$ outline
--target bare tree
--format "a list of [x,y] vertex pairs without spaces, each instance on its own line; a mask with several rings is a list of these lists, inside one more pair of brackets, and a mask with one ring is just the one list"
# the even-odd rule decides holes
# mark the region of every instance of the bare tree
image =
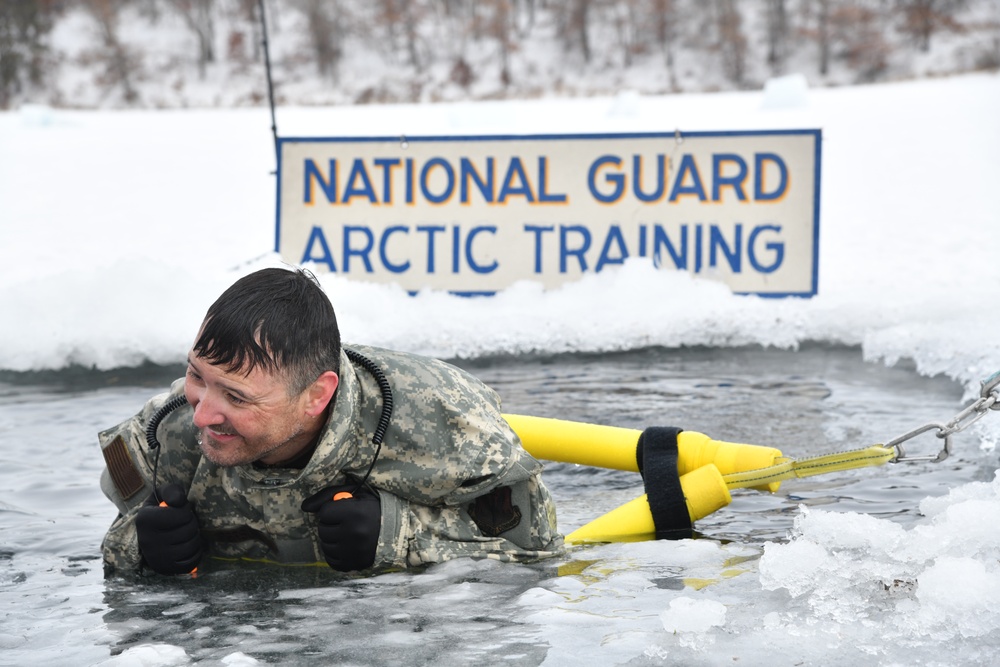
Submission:
[[343,24],[343,8],[340,0],[296,0],[297,7],[305,16],[309,41],[320,77],[336,79],[337,67],[342,56]]
[[170,0],[170,4],[176,9],[191,32],[195,35],[198,46],[198,65],[200,78],[204,78],[208,64],[215,62],[215,51],[214,47],[215,35],[214,10],[215,0]]
[[[520,22],[519,33],[522,36],[527,35],[535,25],[538,6],[538,0],[513,0],[514,7],[516,15],[526,14],[526,20]],[[541,0],[541,4],[545,5],[545,0]]]
[[3,0],[0,4],[0,108],[7,108],[15,95],[29,86],[38,87],[44,83],[48,53],[47,38],[54,24],[57,8],[52,0]]
[[642,21],[639,0],[621,0],[614,3],[608,8],[611,14],[610,19],[613,24],[622,56],[622,63],[626,68],[632,66],[634,56],[644,49],[641,25]]
[[798,32],[808,40],[815,42],[817,49],[817,68],[820,75],[825,76],[829,73],[832,54],[832,38],[831,15],[835,9],[835,0],[815,0],[811,2],[804,2],[800,5],[801,13]]
[[560,0],[553,8],[556,15],[559,34],[568,50],[578,45],[585,61],[589,63],[592,56],[589,33],[591,16],[594,0]]
[[375,7],[375,16],[377,24],[385,26],[389,37],[389,47],[393,50],[401,38],[403,40],[408,62],[413,68],[420,68],[423,59],[420,54],[419,39],[419,27],[428,9],[418,0],[378,0]]
[[954,31],[961,31],[963,27],[955,18],[955,14],[966,6],[967,2],[963,0],[898,0],[899,11],[902,15],[902,31],[910,36],[915,42],[921,51],[926,52],[930,50],[931,39],[933,34],[942,29]]
[[[259,6],[259,0],[234,0],[232,7],[233,26],[227,38],[227,58],[242,63],[249,61],[260,61],[262,53],[262,37],[260,25]],[[247,41],[249,41],[250,50],[247,54]],[[246,36],[248,32],[250,36],[248,40]]]
[[767,43],[768,48],[767,61],[773,73],[778,74],[783,72],[788,54],[789,44],[789,19],[785,0],[766,0],[765,12]]
[[746,71],[746,63],[747,41],[742,29],[742,18],[735,0],[715,0],[717,39],[717,45],[725,74],[734,83],[739,85],[744,82]]
[[819,11],[818,12],[818,41],[820,54],[820,71],[824,76],[828,74],[831,55],[831,33],[830,24],[831,0],[818,0]]
[[134,71],[137,66],[137,58],[121,41],[118,35],[120,12],[126,0],[83,0],[83,6],[97,23],[101,44],[98,51],[98,58],[104,65],[104,71],[99,77],[98,81],[108,87],[120,86],[124,100],[129,105],[139,99],[133,81]]
[[462,0],[439,0],[439,4],[441,5],[443,11],[446,16],[456,16],[462,11],[463,5]]
[[838,47],[838,54],[856,74],[860,81],[873,81],[878,79],[888,66],[890,47],[886,39],[884,5],[879,2],[860,0],[850,0],[837,6],[830,14],[831,38]]
[[500,78],[505,87],[511,83],[510,67],[512,50],[516,47],[516,31],[514,10],[509,0],[488,0],[488,13],[485,22],[485,33],[497,43],[499,49],[501,64]]
[[679,35],[680,13],[677,0],[649,0],[649,12],[651,29],[654,35],[655,42],[663,54],[671,88],[676,91],[678,87],[675,64],[675,50]]
[[153,24],[157,22],[161,15],[161,0],[133,0],[131,4],[138,15]]

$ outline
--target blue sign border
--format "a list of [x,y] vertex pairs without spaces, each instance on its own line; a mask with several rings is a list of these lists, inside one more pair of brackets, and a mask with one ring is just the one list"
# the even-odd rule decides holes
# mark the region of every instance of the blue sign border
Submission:
[[[752,292],[733,292],[740,295],[755,295],[764,298],[812,297],[818,295],[821,172],[822,156],[822,129],[786,129],[782,130],[754,130],[667,132],[547,134],[451,135],[325,137],[278,137],[276,192],[275,252],[280,255],[282,158],[284,144],[308,142],[314,143],[437,142],[481,141],[512,141],[622,139],[671,139],[748,136],[812,136],[814,141],[813,255],[812,262],[811,290],[807,292],[768,293]],[[496,293],[492,291],[482,292],[451,292],[463,296],[488,296]]]

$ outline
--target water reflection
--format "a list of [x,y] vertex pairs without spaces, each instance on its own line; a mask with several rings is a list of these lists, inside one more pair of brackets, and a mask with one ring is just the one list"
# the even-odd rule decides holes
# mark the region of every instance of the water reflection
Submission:
[[237,651],[262,662],[283,664],[347,664],[364,665],[465,664],[478,656],[489,664],[537,665],[543,660],[546,648],[537,640],[535,628],[520,623],[513,602],[519,594],[557,573],[554,564],[507,565],[493,562],[448,563],[421,573],[400,573],[355,580],[319,568],[221,567],[195,579],[110,580],[106,582],[104,600],[108,610],[102,618],[117,639],[111,650],[113,655],[139,644],[162,643],[180,647],[193,661],[212,660]]

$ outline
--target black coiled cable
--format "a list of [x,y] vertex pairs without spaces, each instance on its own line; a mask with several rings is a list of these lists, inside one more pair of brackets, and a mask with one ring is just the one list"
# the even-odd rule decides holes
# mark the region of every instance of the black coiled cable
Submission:
[[[349,359],[362,367],[374,377],[379,387],[382,400],[382,408],[379,420],[372,437],[372,443],[376,445],[376,452],[368,469],[354,491],[356,493],[367,481],[379,456],[384,436],[391,420],[393,401],[391,386],[381,369],[367,357],[353,350],[344,348]],[[154,452],[153,472],[152,481],[154,498],[159,503],[160,499],[157,493],[157,480],[160,445],[156,433],[159,425],[167,415],[188,402],[185,395],[181,394],[170,399],[153,414],[146,427],[146,441],[148,449]]]
[[158,473],[158,464],[160,453],[160,444],[157,438],[157,429],[161,421],[170,413],[188,402],[184,394],[180,394],[167,401],[151,418],[148,423],[146,429],[146,439],[147,447],[154,452],[153,473],[152,477],[153,495],[158,505],[161,501],[158,495],[157,486],[156,482]]
[[353,350],[345,348],[346,354],[351,361],[360,365],[368,371],[375,379],[379,387],[383,403],[379,421],[373,434],[372,441],[376,446],[376,452],[368,469],[354,491],[354,494],[364,486],[374,467],[380,453],[383,439],[390,422],[393,408],[393,398],[391,388],[383,372],[368,358]]
[[160,444],[157,438],[157,429],[160,423],[169,413],[187,403],[186,395],[182,394],[172,398],[159,409],[151,418],[147,425],[146,432],[146,439],[147,447],[151,450],[158,450]]

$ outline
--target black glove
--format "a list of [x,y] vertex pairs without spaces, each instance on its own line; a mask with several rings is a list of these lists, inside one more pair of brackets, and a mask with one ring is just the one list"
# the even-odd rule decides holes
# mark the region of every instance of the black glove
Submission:
[[[320,544],[327,562],[333,569],[344,572],[368,569],[374,564],[381,524],[381,509],[379,497],[375,492],[365,487],[355,490],[356,485],[344,485],[324,489],[303,501],[301,507],[303,511],[317,514]],[[346,491],[353,493],[353,497],[333,500],[335,494]]]
[[146,563],[155,571],[161,574],[180,574],[193,572],[202,556],[203,549],[201,535],[192,504],[188,502],[183,488],[176,484],[170,484],[158,490],[159,497],[167,506],[160,505],[154,493],[149,497],[137,514],[135,520],[139,549]]

